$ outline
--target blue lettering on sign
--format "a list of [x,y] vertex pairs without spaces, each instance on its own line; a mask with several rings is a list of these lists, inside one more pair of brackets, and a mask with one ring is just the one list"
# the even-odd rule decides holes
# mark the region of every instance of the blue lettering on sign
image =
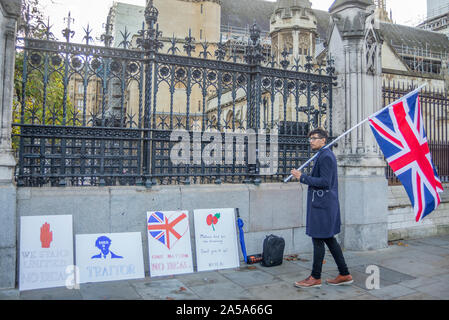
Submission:
[[105,277],[118,276],[128,275],[135,274],[136,270],[134,265],[113,265],[111,266],[104,267],[96,266],[88,266],[87,269],[89,273],[89,278]]

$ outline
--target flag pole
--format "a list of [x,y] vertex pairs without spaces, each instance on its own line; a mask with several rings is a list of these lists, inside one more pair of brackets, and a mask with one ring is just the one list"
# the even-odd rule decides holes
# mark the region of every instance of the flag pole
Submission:
[[[401,100],[406,99],[422,89],[427,84],[423,84],[414,90],[410,92],[404,96],[383,108],[351,128],[335,139],[330,143],[322,148],[326,149],[332,146],[338,141],[342,138],[349,134],[352,131],[359,127],[363,124],[367,122],[371,118],[376,116],[380,113],[384,111],[386,109],[391,107],[395,104],[399,102]],[[299,168],[296,170],[300,171],[316,158],[318,156],[318,152],[315,155],[306,162]],[[286,183],[292,178],[293,178],[293,175],[291,175],[283,181]]]

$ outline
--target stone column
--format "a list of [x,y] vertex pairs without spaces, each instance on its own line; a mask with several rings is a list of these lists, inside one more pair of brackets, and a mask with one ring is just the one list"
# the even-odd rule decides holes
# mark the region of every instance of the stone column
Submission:
[[20,14],[21,0],[0,0],[0,114],[0,222],[0,288],[14,288],[16,281],[16,189],[14,182],[14,168],[16,164],[13,154],[11,143],[12,108],[13,98],[14,69],[15,57],[15,40],[17,21]]
[[294,58],[295,59],[299,57],[299,30],[296,30],[296,28],[293,32],[293,49],[292,62],[294,62]]
[[[333,110],[333,120],[334,136],[339,135],[351,128],[371,115],[382,107],[381,56],[382,41],[374,14],[372,0],[336,0],[330,9],[332,17],[332,29],[328,41],[329,53],[335,61],[336,74],[338,83],[334,93]],[[339,179],[340,201],[343,227],[340,239],[346,249],[355,250],[367,250],[378,249],[387,247],[388,241],[387,216],[388,209],[387,182],[385,175],[385,162],[367,122],[343,139],[335,150],[339,166]]]

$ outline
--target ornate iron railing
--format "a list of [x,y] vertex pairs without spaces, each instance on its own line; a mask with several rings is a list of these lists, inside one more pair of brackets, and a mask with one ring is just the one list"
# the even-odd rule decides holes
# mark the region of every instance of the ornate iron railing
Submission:
[[[112,48],[109,24],[102,38],[104,46],[92,46],[91,29],[85,29],[85,44],[71,43],[70,23],[64,31],[65,42],[52,40],[49,26],[44,24],[45,39],[32,39],[28,33],[17,42],[15,118],[13,138],[17,149],[18,164],[15,175],[19,186],[145,185],[183,183],[253,183],[279,181],[311,156],[306,135],[311,128],[324,127],[332,134],[331,118],[333,71],[331,58],[326,66],[317,65],[311,57],[304,57],[304,65],[300,64],[301,58],[291,59],[286,48],[277,59],[274,54],[269,61],[265,61],[258,28],[255,24],[250,31],[250,38],[242,55],[222,41],[215,44],[197,43],[190,33],[183,42],[174,38],[164,43],[157,24],[158,10],[150,3],[145,12],[145,23],[134,46],[130,40],[130,34],[125,31],[119,48]],[[188,159],[180,164],[173,161],[174,151],[184,135],[187,140]],[[277,169],[266,175],[259,157],[263,150],[273,159],[268,165]],[[259,147],[266,140],[266,151]],[[215,161],[204,161],[204,154]],[[162,48],[168,46],[168,50],[162,54]]]

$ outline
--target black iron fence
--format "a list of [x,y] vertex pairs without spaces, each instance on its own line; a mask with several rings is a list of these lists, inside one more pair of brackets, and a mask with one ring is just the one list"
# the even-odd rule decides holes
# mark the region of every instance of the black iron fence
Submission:
[[[306,136],[311,127],[326,127],[332,136],[331,118],[333,73],[332,60],[325,66],[320,66],[309,56],[291,60],[288,48],[266,60],[260,40],[260,31],[254,24],[243,55],[222,41],[214,44],[196,42],[190,33],[184,40],[163,40],[157,25],[158,10],[150,5],[145,12],[145,22],[136,41],[132,42],[130,34],[125,31],[119,48],[111,47],[110,25],[106,25],[106,32],[102,38],[104,46],[92,46],[91,29],[85,29],[84,45],[72,43],[70,25],[64,30],[65,42],[52,40],[49,26],[44,24],[44,39],[36,39],[27,34],[17,43],[15,118],[13,137],[18,159],[16,178],[19,186],[43,186],[144,185],[185,183],[252,183],[279,181],[309,158],[311,153]],[[263,172],[264,166],[276,168],[268,174]],[[259,158],[263,152],[270,160],[264,163]],[[173,158],[186,160],[177,163]]]
[[[422,111],[423,120],[433,161],[442,182],[449,182],[449,99],[447,94],[443,91],[431,89],[425,87],[420,93],[420,100]],[[391,82],[387,83],[383,83],[383,96],[384,106],[388,105],[406,94],[416,88],[416,86],[406,85],[402,83]],[[386,176],[390,184],[401,184],[395,175],[389,165],[386,166]]]

